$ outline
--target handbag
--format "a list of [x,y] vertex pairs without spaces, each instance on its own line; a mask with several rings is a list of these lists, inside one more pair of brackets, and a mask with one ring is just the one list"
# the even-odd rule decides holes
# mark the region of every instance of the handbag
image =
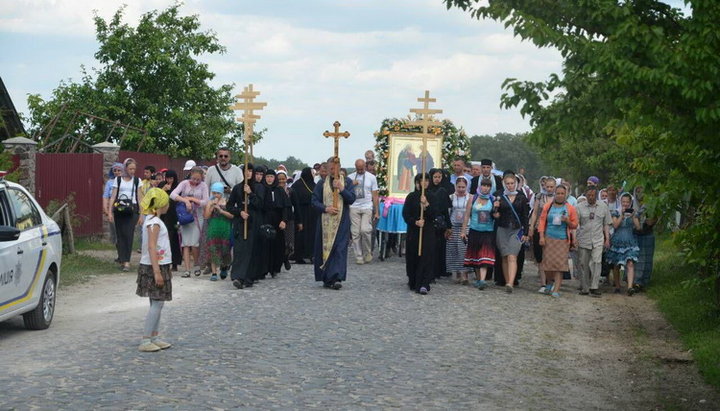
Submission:
[[[132,215],[135,210],[135,206],[132,201],[136,194],[139,181],[138,177],[133,177],[133,188],[131,198],[129,198],[124,194],[116,195],[115,203],[114,201],[113,206],[113,213],[117,215],[124,216]],[[116,184],[118,188],[118,193],[121,183],[121,178],[123,177],[118,176],[117,179]]]
[[194,222],[194,217],[192,213],[188,211],[185,202],[177,202],[176,207],[177,218],[179,226],[186,225]]
[[264,239],[269,240],[275,239],[277,232],[275,228],[270,224],[263,224],[259,227],[260,233],[261,235]]

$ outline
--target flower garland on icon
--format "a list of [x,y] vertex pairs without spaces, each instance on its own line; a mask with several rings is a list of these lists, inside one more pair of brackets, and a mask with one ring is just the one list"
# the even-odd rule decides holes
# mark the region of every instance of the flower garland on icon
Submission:
[[[376,142],[375,146],[377,166],[376,167],[376,175],[379,188],[379,193],[382,197],[387,195],[387,170],[389,151],[389,135],[392,133],[418,133],[422,132],[421,127],[408,125],[413,119],[409,116],[402,118],[387,118],[383,120],[379,131],[374,133]],[[450,120],[446,119],[442,121],[442,126],[429,128],[430,133],[443,137],[442,164],[450,171],[452,161],[458,156],[468,162],[470,154],[470,144],[469,139],[462,127],[458,128]]]

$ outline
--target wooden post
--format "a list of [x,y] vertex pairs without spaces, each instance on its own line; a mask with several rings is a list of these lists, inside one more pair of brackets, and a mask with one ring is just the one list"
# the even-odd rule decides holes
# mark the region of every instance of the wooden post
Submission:
[[[236,119],[244,124],[244,166],[243,170],[244,184],[249,185],[250,183],[245,175],[250,157],[253,155],[253,134],[254,123],[262,117],[252,112],[255,110],[261,110],[268,104],[263,102],[255,102],[254,100],[261,92],[253,90],[253,84],[250,84],[244,88],[242,93],[236,96],[237,99],[243,99],[243,102],[238,102],[229,108],[233,110],[243,110],[243,116]],[[244,196],[244,212],[248,213],[248,195],[245,191]],[[244,220],[244,239],[247,239],[248,229],[248,220]]]
[[[333,124],[334,128],[334,132],[330,132],[326,130],[323,134],[324,137],[332,137],[334,140],[334,153],[335,173],[334,177],[336,181],[339,179],[339,137],[349,138],[350,133],[346,131],[341,133],[339,131],[341,124],[340,122],[336,121]],[[338,202],[339,192],[337,189],[333,189],[333,207],[338,208]]]
[[[434,126],[441,126],[442,122],[434,120],[433,115],[442,113],[442,109],[430,109],[428,105],[432,102],[436,102],[436,98],[430,98],[430,92],[426,89],[424,97],[416,99],[419,102],[424,102],[423,108],[415,109],[410,109],[410,113],[415,113],[419,119],[408,123],[411,126],[421,126],[423,131],[419,134],[422,138],[423,145],[421,156],[422,171],[421,190],[421,198],[425,196],[425,178],[426,168],[427,146],[427,137],[434,135],[429,132],[429,127]],[[418,256],[422,256],[422,245],[423,227],[421,227],[418,245]],[[420,212],[420,219],[424,221],[424,209],[421,204]]]

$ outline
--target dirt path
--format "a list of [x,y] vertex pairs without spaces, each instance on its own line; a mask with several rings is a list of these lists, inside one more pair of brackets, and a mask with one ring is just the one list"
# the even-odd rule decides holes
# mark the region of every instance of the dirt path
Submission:
[[276,279],[265,280],[252,289],[237,291],[227,281],[211,282],[205,277],[173,280],[174,299],[163,312],[163,331],[176,346],[162,353],[146,355],[135,352],[148,301],[134,296],[134,274],[101,275],[84,284],[61,289],[55,321],[49,331],[25,332],[19,319],[0,324],[0,367],[11,371],[1,378],[0,408],[141,408],[159,400],[169,408],[294,408],[521,409],[719,409],[720,396],[703,382],[674,333],[647,298],[605,294],[600,300],[577,295],[575,281],[567,282],[559,300],[537,294],[536,277],[529,274],[512,296],[495,287],[482,292],[441,279],[426,298],[409,292],[404,285],[404,264],[397,260],[350,267],[350,280],[340,292],[326,291],[313,282],[310,266],[296,266]]

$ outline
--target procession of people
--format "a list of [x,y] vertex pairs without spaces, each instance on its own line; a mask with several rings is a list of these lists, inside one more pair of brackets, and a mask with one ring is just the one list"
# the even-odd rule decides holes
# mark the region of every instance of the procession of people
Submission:
[[[159,340],[156,333],[162,304],[152,303],[153,294],[159,302],[172,299],[172,271],[185,278],[207,274],[211,282],[229,279],[236,289],[249,289],[268,277],[273,278],[297,264],[312,264],[315,280],[330,290],[340,290],[348,277],[348,266],[372,263],[380,237],[376,233],[384,198],[380,198],[373,151],[354,162],[354,171],[349,175],[337,157],[291,172],[281,165],[274,169],[259,164],[233,165],[231,151],[224,147],[217,150],[214,166],[201,167],[189,159],[181,172],[146,166],[141,179],[135,176],[137,163],[131,157],[111,167],[103,198],[121,269],[128,272],[135,227],[141,225],[141,250],[143,258],[138,269],[138,295],[151,296],[151,306],[140,351],[155,351],[170,345]],[[628,297],[644,289],[651,277],[654,246],[653,227],[657,219],[647,216],[641,186],[630,192],[610,185],[601,189],[598,177],[590,176],[576,199],[568,180],[544,175],[534,191],[524,176],[511,170],[497,171],[491,158],[470,163],[459,158],[452,161],[452,173],[438,167],[414,176],[405,199],[400,199],[402,218],[408,227],[403,241],[408,288],[424,296],[441,277],[454,277],[454,283],[485,290],[494,285],[511,294],[521,281],[526,255],[537,263],[539,293],[559,299],[563,282],[573,277],[579,281],[578,294],[600,298],[600,283],[603,276],[615,293],[622,293],[622,278]],[[120,213],[118,203],[130,205]]]

